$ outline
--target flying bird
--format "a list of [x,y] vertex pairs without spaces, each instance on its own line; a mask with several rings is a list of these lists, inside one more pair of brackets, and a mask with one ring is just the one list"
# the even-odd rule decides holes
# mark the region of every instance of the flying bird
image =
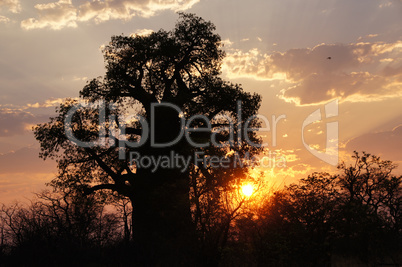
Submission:
[[332,59],[330,58],[332,57],[327,57],[328,60]]

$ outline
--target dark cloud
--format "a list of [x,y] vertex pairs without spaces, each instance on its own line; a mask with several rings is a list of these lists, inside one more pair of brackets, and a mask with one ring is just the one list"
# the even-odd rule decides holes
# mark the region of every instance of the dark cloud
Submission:
[[391,131],[386,131],[382,132],[365,134],[349,141],[346,146],[346,150],[350,152],[357,151],[365,151],[369,153],[377,155],[381,155],[385,159],[395,161],[402,161],[402,125],[399,125]]
[[248,52],[236,51],[229,54],[224,66],[225,73],[230,77],[250,77],[263,80],[277,79],[286,81],[289,85],[286,89],[282,90],[280,97],[286,101],[302,105],[316,104],[336,98],[347,101],[357,101],[361,102],[390,97],[402,97],[402,90],[400,83],[402,76],[402,40],[392,43],[362,43],[340,44],[320,44],[313,48],[291,49],[283,53],[277,52],[270,54],[263,54],[254,48]]
[[[303,79],[300,83],[286,90],[283,90],[281,97],[287,101],[291,101],[301,105],[317,103],[330,100],[334,98],[345,99],[352,101],[365,101],[368,97],[373,96],[380,100],[380,95],[386,95],[395,93],[391,90],[387,90],[388,80],[383,77],[365,72],[356,72],[352,73],[345,73],[311,74]],[[350,98],[351,96],[355,96],[355,98]]]

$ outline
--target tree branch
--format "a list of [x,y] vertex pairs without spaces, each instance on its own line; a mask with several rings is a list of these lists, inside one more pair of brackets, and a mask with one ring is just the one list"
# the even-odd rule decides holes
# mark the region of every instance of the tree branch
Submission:
[[99,184],[101,185],[96,185],[92,187],[86,188],[85,188],[83,193],[85,197],[86,196],[95,192],[95,191],[109,189],[109,190],[118,191],[118,186],[114,184]]
[[90,148],[85,148],[85,149],[94,159],[103,170],[115,181],[117,181],[119,177],[118,176],[101,158]]

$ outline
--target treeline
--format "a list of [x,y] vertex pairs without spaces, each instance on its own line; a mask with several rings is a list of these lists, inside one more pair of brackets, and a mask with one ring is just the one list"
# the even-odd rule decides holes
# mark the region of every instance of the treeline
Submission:
[[131,207],[127,201],[114,196],[107,198],[101,194],[88,196],[67,191],[61,192],[45,191],[35,196],[37,197],[28,204],[16,203],[8,206],[2,205],[0,209],[0,266],[68,266],[111,265],[115,262],[123,262],[120,248],[127,249],[130,233],[128,221],[131,214]]
[[348,166],[344,164],[339,165],[340,173],[336,175],[331,175],[327,173],[314,173],[303,179],[297,184],[293,184],[280,191],[275,192],[269,200],[259,209],[252,212],[250,216],[242,218],[237,222],[238,236],[234,243],[238,243],[241,250],[248,249],[250,258],[259,266],[402,266],[402,176],[392,176],[392,171],[396,166],[389,161],[384,161],[377,157],[365,153],[361,155],[354,153],[355,164]]
[[[353,165],[340,164],[338,174],[314,173],[294,184],[273,192],[262,190],[247,198],[233,191],[221,192],[218,200],[210,193],[201,198],[199,193],[192,192],[193,218],[199,234],[199,243],[194,246],[199,252],[199,266],[385,266],[401,266],[402,260],[402,177],[393,175],[392,170],[396,167],[393,163],[365,153],[361,155],[355,153]],[[0,213],[0,265],[47,266],[132,266],[135,261],[132,244],[135,233],[131,227],[131,207],[126,199],[97,194],[86,196],[71,192],[44,192],[28,205],[16,204],[2,207]]]

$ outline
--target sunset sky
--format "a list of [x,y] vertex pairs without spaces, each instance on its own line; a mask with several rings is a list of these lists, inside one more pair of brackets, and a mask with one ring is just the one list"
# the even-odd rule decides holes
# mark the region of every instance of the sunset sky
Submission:
[[[260,114],[271,120],[273,115],[287,117],[278,122],[276,132],[276,147],[272,143],[272,131],[265,134],[269,150],[286,158],[286,168],[265,168],[266,179],[277,185],[288,184],[314,171],[335,171],[336,168],[312,155],[302,143],[302,127],[304,120],[313,112],[335,99],[339,101],[339,115],[308,126],[304,129],[304,140],[311,148],[324,151],[326,136],[326,122],[339,122],[339,160],[347,159],[354,150],[365,151],[402,164],[402,6],[402,0],[247,0],[169,0],[165,1],[141,0],[59,0],[0,0],[0,203],[28,199],[56,174],[55,162],[38,159],[39,146],[31,131],[32,125],[45,122],[55,113],[55,108],[65,97],[76,97],[88,80],[105,74],[101,50],[113,35],[144,34],[161,29],[171,30],[178,18],[177,11],[193,13],[214,23],[222,39],[226,56],[222,66],[222,78],[242,85],[245,91],[261,93],[263,99]],[[402,174],[402,165],[395,171]]]

